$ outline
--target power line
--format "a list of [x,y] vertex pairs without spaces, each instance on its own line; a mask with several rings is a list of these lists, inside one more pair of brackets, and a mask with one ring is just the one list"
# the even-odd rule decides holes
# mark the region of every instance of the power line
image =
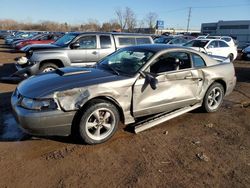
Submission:
[[194,7],[191,8],[200,9],[204,9],[209,8],[207,9],[212,8],[222,8],[235,7],[250,6],[250,4],[233,4],[229,5],[224,5],[210,6],[202,6],[198,7],[200,6]]

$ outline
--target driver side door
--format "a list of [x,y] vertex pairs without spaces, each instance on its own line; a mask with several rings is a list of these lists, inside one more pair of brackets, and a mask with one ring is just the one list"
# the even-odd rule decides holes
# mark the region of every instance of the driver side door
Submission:
[[197,101],[197,95],[200,91],[202,87],[202,82],[203,76],[202,72],[192,69],[192,65],[190,55],[184,52],[170,52],[163,55],[156,59],[149,68],[149,74],[155,75],[155,77],[158,81],[156,89],[153,89],[144,77],[140,76],[134,85],[133,100],[133,113],[135,117],[137,117],[154,114],[162,112],[167,112],[196,103]]

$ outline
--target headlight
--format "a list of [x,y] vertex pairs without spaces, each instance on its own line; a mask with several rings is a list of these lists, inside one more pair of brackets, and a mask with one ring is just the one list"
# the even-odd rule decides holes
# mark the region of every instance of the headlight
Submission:
[[25,108],[35,110],[43,110],[56,109],[57,107],[57,106],[56,102],[52,99],[34,99],[26,98],[24,97],[21,101],[20,105]]

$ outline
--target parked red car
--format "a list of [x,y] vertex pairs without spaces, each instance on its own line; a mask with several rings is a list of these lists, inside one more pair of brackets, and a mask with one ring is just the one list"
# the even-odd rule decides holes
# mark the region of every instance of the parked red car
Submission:
[[62,34],[43,34],[40,36],[38,36],[34,39],[24,40],[16,44],[15,47],[16,50],[20,50],[22,48],[27,45],[36,44],[47,44],[52,43],[62,36]]

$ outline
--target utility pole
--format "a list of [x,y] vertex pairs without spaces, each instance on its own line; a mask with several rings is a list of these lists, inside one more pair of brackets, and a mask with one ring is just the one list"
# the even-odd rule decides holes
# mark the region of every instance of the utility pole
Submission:
[[191,11],[192,7],[189,7],[188,19],[187,26],[187,33],[189,31],[189,27],[191,15]]

